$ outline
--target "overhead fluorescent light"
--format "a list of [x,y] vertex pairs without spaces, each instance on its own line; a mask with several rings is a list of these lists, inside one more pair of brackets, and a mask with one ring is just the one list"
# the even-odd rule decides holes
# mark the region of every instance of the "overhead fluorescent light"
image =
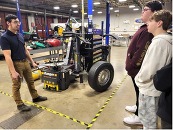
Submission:
[[61,8],[58,6],[54,6],[56,7],[52,7],[57,10]]
[[85,16],[87,13],[84,13]]
[[113,7],[110,7],[110,10],[113,10]]
[[96,10],[93,9],[92,11],[94,12]]
[[77,5],[71,5],[71,7],[76,8],[79,6]]
[[97,5],[101,4],[99,3],[101,2],[95,2],[92,4]]
[[140,10],[137,8],[132,9],[135,11]]
[[102,14],[102,11],[100,11],[96,13],[101,14]]
[[124,2],[128,0],[126,0],[119,0],[119,2]]
[[134,5],[129,5],[129,8],[134,8],[136,6]]
[[73,11],[73,13],[78,13],[78,11]]
[[119,12],[119,10],[115,10],[114,12]]

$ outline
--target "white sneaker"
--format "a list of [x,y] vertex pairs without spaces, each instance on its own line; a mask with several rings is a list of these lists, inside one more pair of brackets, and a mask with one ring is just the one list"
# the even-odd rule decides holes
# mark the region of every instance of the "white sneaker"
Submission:
[[134,112],[132,113],[136,112],[137,106],[135,105],[131,106],[126,106],[125,109],[126,110],[130,112]]
[[140,121],[139,117],[134,114],[132,116],[124,118],[123,121],[128,124],[133,125],[142,125],[141,121]]

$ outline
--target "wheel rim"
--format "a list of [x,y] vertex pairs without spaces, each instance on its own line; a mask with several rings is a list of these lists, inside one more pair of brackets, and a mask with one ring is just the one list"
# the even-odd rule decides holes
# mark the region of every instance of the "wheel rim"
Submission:
[[102,86],[103,86],[108,83],[108,82],[110,78],[110,71],[108,69],[104,69],[106,70],[103,70],[99,73],[98,78],[98,83]]

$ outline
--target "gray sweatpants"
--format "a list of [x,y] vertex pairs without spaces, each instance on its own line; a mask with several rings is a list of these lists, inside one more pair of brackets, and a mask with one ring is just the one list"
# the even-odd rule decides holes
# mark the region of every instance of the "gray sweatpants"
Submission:
[[158,103],[159,97],[148,96],[143,94],[139,93],[139,104],[138,115],[144,127],[148,129],[156,129],[157,127],[157,117],[156,113],[158,108]]

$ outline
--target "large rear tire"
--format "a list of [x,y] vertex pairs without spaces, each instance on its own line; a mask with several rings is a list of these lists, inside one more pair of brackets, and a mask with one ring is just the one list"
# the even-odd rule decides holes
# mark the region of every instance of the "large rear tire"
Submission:
[[92,88],[96,91],[99,92],[103,92],[107,90],[111,84],[113,80],[114,76],[114,71],[113,67],[110,63],[103,61],[99,61],[95,63],[91,68],[88,74],[88,82],[91,87]]

